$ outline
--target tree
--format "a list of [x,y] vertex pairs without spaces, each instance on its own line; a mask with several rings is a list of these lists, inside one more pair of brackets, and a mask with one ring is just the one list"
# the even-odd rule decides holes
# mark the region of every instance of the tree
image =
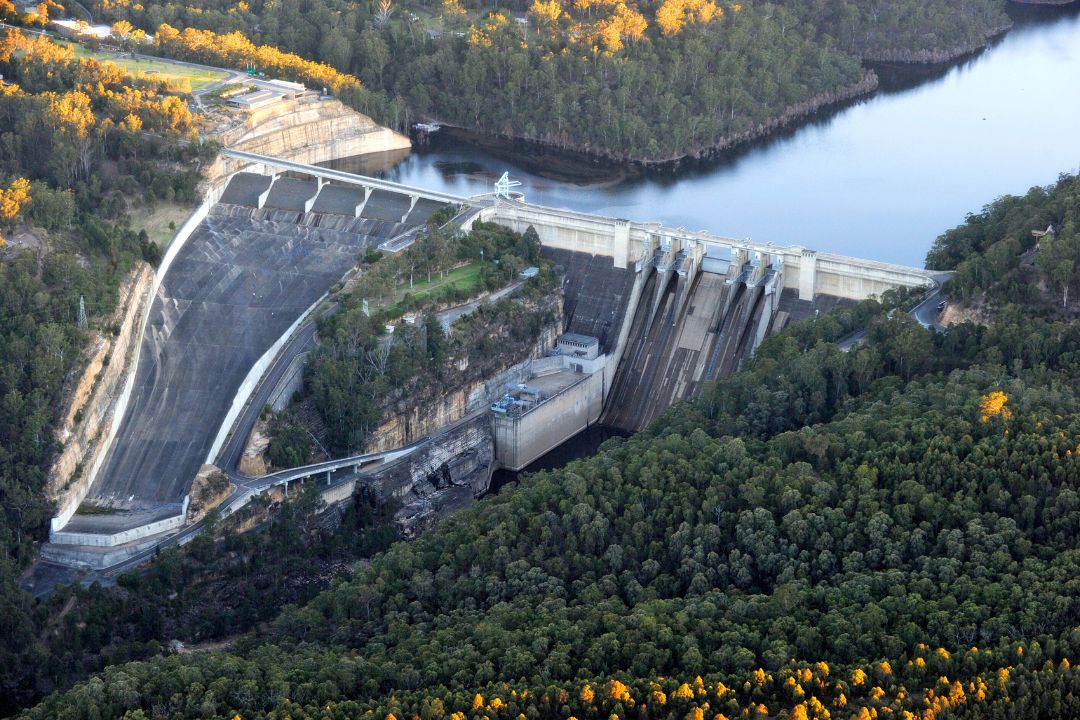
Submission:
[[1074,278],[1078,252],[1080,248],[1080,242],[1077,235],[1072,233],[1049,233],[1041,239],[1037,259],[1037,264],[1050,279],[1062,289],[1062,307],[1067,307],[1069,287]]

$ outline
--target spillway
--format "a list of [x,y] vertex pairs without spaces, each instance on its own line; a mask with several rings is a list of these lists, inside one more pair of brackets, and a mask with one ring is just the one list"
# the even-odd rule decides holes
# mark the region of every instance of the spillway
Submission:
[[[747,310],[749,303],[741,285],[727,283],[725,276],[702,272],[691,281],[685,302],[681,302],[679,282],[671,281],[666,288],[658,289],[662,276],[655,272],[646,283],[625,352],[617,370],[601,424],[633,432],[641,430],[674,402],[697,395],[702,383],[736,367],[747,346],[746,324],[752,321],[753,313]],[[654,306],[651,299],[659,292],[659,303]]]

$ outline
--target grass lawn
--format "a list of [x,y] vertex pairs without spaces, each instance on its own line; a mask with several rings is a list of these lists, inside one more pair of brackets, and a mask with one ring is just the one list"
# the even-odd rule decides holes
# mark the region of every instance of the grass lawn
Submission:
[[129,56],[120,56],[109,52],[93,51],[78,43],[69,43],[77,57],[92,57],[102,61],[112,62],[128,72],[142,72],[154,75],[171,82],[178,83],[185,81],[189,82],[192,92],[228,77],[226,72],[204,70],[174,63],[161,59],[150,60],[133,58]]
[[406,312],[402,302],[407,294],[423,301],[447,287],[455,287],[469,292],[470,296],[475,295],[480,290],[480,264],[475,262],[452,270],[444,278],[434,274],[430,282],[426,280],[426,274],[418,274],[417,278],[425,278],[415,282],[411,288],[406,284],[396,289],[388,310],[391,317],[399,317]]
[[[158,201],[152,209],[146,208],[134,208],[132,212],[132,225],[134,229],[145,228],[150,239],[163,250],[171,243],[177,231],[186,221],[193,211],[195,207],[162,201]],[[168,227],[171,221],[175,229]]]

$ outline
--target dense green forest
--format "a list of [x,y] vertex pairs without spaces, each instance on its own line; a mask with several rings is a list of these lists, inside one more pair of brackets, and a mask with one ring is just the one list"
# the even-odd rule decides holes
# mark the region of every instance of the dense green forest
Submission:
[[[239,3],[216,0],[190,0],[143,4],[122,0],[99,0],[89,4],[97,18],[125,19],[154,33],[163,25],[230,32],[322,62],[361,78],[366,92],[349,92],[347,100],[385,124],[401,129],[418,120],[436,120],[490,135],[530,139],[558,148],[622,160],[655,162],[703,154],[769,132],[776,123],[808,114],[821,105],[873,90],[874,78],[865,74],[859,59],[939,60],[982,46],[992,34],[1008,26],[1003,0],[803,0],[728,2],[721,0],[543,0],[494,3],[475,1],[355,3],[344,0],[255,0]],[[176,55],[175,45],[161,48]]]
[[1076,311],[1069,308],[1069,290],[1076,284],[1080,249],[1080,179],[1074,175],[1063,175],[1054,185],[1032,188],[1025,196],[1007,196],[990,203],[981,213],[969,215],[966,222],[939,237],[927,256],[927,268],[956,270],[949,286],[951,292],[965,301],[995,304],[1019,302],[1029,309],[1053,316],[1068,316]]
[[[746,369],[707,388],[699,399],[676,406],[639,436],[608,441],[595,456],[560,470],[538,473],[457,515],[415,542],[395,544],[306,604],[297,603],[223,652],[205,652],[116,666],[25,713],[25,718],[200,717],[499,719],[813,717],[1075,717],[1080,680],[1071,665],[1080,650],[1077,534],[1080,529],[1080,326],[1002,301],[987,326],[965,323],[935,335],[901,312],[909,300],[891,296],[791,326],[765,342]],[[934,248],[967,263],[990,251],[987,239],[1029,236],[1033,227],[994,210],[1018,200],[1004,197],[967,222],[983,228],[966,252],[955,244],[963,228],[945,234]],[[1057,185],[1026,196],[1038,221],[1076,181],[1064,177]],[[867,344],[842,353],[834,342],[858,327],[869,327]]]

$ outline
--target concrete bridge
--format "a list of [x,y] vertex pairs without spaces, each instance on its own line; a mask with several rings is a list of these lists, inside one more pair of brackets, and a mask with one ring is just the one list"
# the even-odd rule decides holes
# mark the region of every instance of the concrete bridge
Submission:
[[[250,175],[250,188],[243,188],[245,194],[255,190],[255,207],[280,206],[283,200],[287,208],[308,212],[329,212],[335,214],[349,214],[359,219],[374,197],[387,205],[395,198],[403,198],[407,201],[397,206],[397,213],[384,219],[406,223],[419,204],[433,211],[448,204],[462,204],[466,200],[461,197],[334,170],[231,149],[224,149],[221,154],[226,158],[245,163],[244,171],[232,174],[230,186],[245,175]],[[315,180],[315,185],[280,176],[285,172],[302,174]],[[260,175],[269,177],[268,183]]]

